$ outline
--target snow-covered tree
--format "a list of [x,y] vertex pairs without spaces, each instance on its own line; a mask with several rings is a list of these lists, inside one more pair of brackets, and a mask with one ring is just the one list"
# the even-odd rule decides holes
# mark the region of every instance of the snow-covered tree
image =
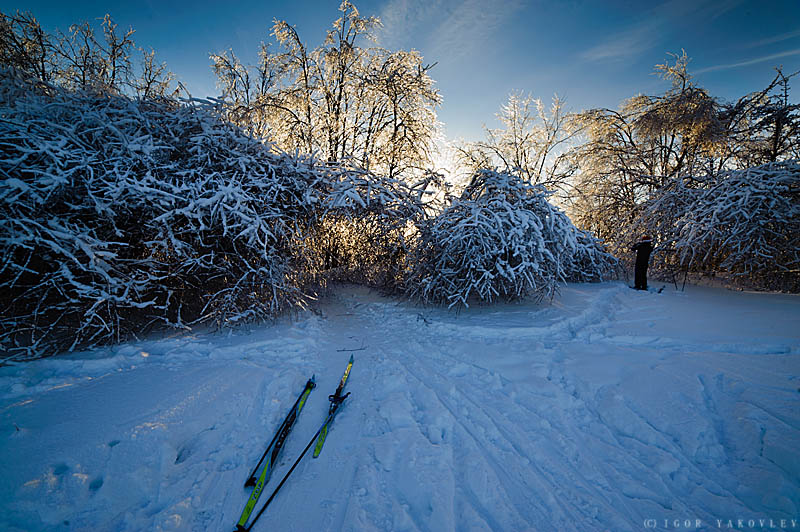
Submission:
[[760,288],[800,290],[800,160],[790,160],[742,170],[726,172],[718,176],[713,185],[702,191],[676,224],[677,239],[674,247],[681,264],[688,269],[711,273],[729,273],[743,278],[747,282]]
[[[656,69],[672,87],[659,96],[640,95],[626,101],[619,111],[598,108],[579,115],[586,141],[573,152],[580,166],[570,213],[580,227],[591,230],[610,243],[612,251],[620,257],[630,257],[629,246],[646,232],[657,239],[656,269],[672,274],[689,271],[707,274],[732,274],[756,287],[792,287],[798,284],[791,279],[795,257],[780,250],[791,243],[792,225],[785,222],[791,214],[792,185],[782,185],[792,181],[794,161],[800,141],[800,116],[789,95],[789,81],[794,75],[784,75],[782,70],[764,90],[747,95],[731,104],[717,100],[693,81],[688,71],[688,58],[684,52]],[[770,191],[783,191],[768,204],[759,203]]]
[[361,170],[328,168],[325,179],[315,184],[314,196],[309,208],[309,214],[294,235],[294,270],[301,279],[298,283],[307,290],[322,290],[328,283],[339,281],[359,283],[390,292],[396,292],[402,283],[407,256],[413,243],[412,235],[409,230],[412,222],[425,216],[425,208],[430,200],[425,180],[412,186],[401,180],[373,175]]
[[221,323],[272,316],[302,299],[299,289],[287,281],[290,254],[286,250],[290,220],[306,201],[306,188],[319,177],[308,162],[270,156],[266,148],[221,119],[213,104],[180,105],[176,102],[157,103],[50,86],[47,91],[4,70],[0,87],[0,136],[2,144],[0,195],[2,266],[2,340],[5,348],[45,352],[55,346],[73,348],[125,337],[156,323],[177,327],[203,322]]
[[518,175],[482,170],[475,174],[466,190],[437,216],[421,220],[418,225],[419,236],[411,258],[406,290],[409,295],[426,303],[444,304],[453,307],[467,306],[473,302],[492,302],[498,300],[513,300],[530,296],[538,298],[553,297],[560,283],[568,279],[598,279],[612,272],[616,262],[594,238],[576,228],[564,213],[549,203],[548,193],[543,187],[532,185]]
[[736,283],[764,289],[800,290],[800,191],[800,163],[795,159],[746,169],[726,171],[714,176],[693,180],[690,187],[684,180],[675,180],[655,193],[642,207],[633,225],[632,236],[647,232],[659,241],[659,267],[676,273],[690,272],[708,276],[724,275]]
[[165,327],[185,328],[205,324],[220,326],[271,318],[306,303],[331,280],[350,280],[393,289],[402,281],[410,223],[424,214],[427,188],[308,158],[281,154],[226,120],[229,108],[216,101],[139,100],[120,95],[68,90],[27,78],[15,70],[5,70],[0,81],[0,199],[0,311],[0,339],[3,349],[25,356],[90,346]]

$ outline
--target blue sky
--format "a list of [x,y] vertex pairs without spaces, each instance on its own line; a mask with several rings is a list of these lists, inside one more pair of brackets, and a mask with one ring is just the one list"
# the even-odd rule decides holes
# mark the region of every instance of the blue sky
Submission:
[[[418,49],[429,63],[438,63],[431,73],[445,100],[438,113],[449,138],[481,139],[483,125],[496,126],[494,115],[512,90],[528,92],[547,101],[555,92],[566,98],[569,110],[603,107],[616,108],[622,100],[638,93],[660,93],[667,85],[652,73],[654,65],[684,48],[693,61],[689,65],[697,81],[714,95],[727,101],[764,87],[774,76],[774,66],[783,65],[785,74],[800,70],[800,0],[615,0],[511,1],[473,0],[370,0],[354,2],[363,15],[378,15],[383,21],[379,44],[392,49]],[[158,56],[196,96],[213,95],[215,90],[208,54],[231,48],[246,61],[254,61],[259,42],[271,39],[269,35],[273,17],[295,24],[302,38],[311,46],[318,44],[337,15],[338,1],[207,1],[77,2],[30,0],[20,3],[0,0],[0,10],[7,13],[18,9],[31,11],[47,30],[67,29],[70,23],[102,17],[108,11],[120,26],[134,26],[137,45],[154,48]]]

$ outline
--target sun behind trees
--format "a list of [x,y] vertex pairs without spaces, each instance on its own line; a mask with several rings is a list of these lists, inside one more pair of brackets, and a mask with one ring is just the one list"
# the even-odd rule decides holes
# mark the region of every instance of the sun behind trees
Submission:
[[280,50],[273,53],[268,44],[261,44],[258,64],[253,67],[244,66],[232,51],[210,55],[222,95],[232,103],[231,119],[260,137],[269,138],[281,150],[318,154],[323,160],[345,162],[392,178],[430,167],[436,128],[436,108],[441,98],[429,73],[433,65],[425,64],[417,51],[391,51],[377,47],[363,47],[366,41],[374,39],[373,31],[381,24],[377,17],[362,17],[352,2],[344,1],[340,6],[341,17],[335,21],[321,46],[309,51],[293,26],[285,21],[274,20],[272,33]]
[[[0,15],[0,221],[0,345],[10,358],[28,358],[122,340],[154,330],[228,326],[268,319],[312,304],[331,282],[356,282],[424,302],[458,308],[501,300],[553,298],[563,281],[600,281],[616,275],[618,263],[596,234],[619,251],[643,229],[657,237],[663,264],[675,271],[735,273],[764,287],[798,289],[799,106],[789,103],[789,77],[781,72],[766,89],[726,105],[692,82],[685,54],[658,68],[672,87],[662,95],[632,97],[617,111],[604,109],[568,114],[557,98],[548,113],[540,101],[514,93],[500,114],[504,128],[487,131],[487,140],[461,149],[470,171],[467,186],[459,190],[430,168],[440,98],[423,58],[416,51],[391,51],[365,44],[380,22],[346,1],[322,45],[310,51],[289,23],[274,21],[277,52],[262,44],[259,65],[246,68],[231,51],[211,56],[222,99],[181,99],[170,87],[172,76],[148,51],[134,61],[133,29],[121,32],[108,14],[100,24],[102,36],[88,23],[72,26],[68,34],[47,35],[30,14]],[[578,225],[551,203],[556,193]]]
[[[439,96],[418,53],[359,48],[357,40],[379,21],[363,17],[346,1],[323,46],[309,53],[289,24],[276,22],[274,32],[284,51],[272,57],[264,48],[261,74],[253,77],[232,56],[214,56],[224,91],[224,100],[179,99],[163,90],[165,77],[152,84],[137,82],[133,71],[131,30],[120,37],[109,16],[103,20],[104,40],[97,40],[90,25],[73,26],[70,38],[46,36],[31,16],[3,17],[0,89],[0,171],[9,178],[0,181],[0,246],[3,250],[0,343],[11,358],[22,359],[118,341],[166,328],[222,327],[268,319],[312,303],[331,281],[359,282],[384,290],[456,307],[503,298],[552,296],[578,264],[598,268],[573,277],[599,276],[615,261],[546,202],[546,193],[509,174],[476,174],[474,190],[483,175],[494,175],[481,194],[449,196],[441,175],[426,170]],[[444,276],[429,251],[443,248],[451,235],[430,230],[478,209],[489,217],[475,235],[492,234],[485,247],[463,249],[464,257],[449,256]],[[492,217],[511,204],[528,227],[492,227]],[[487,203],[487,192],[511,200]],[[543,256],[552,258],[534,275]],[[518,237],[509,241],[502,232],[510,231]]]
[[570,180],[577,170],[570,155],[570,150],[580,129],[573,126],[572,114],[567,112],[564,101],[555,95],[548,111],[541,100],[517,91],[510,93],[507,103],[503,105],[497,117],[504,127],[496,129],[483,128],[487,139],[457,147],[460,163],[474,173],[482,169],[496,168],[519,175],[531,184],[544,186],[551,191],[567,192]]

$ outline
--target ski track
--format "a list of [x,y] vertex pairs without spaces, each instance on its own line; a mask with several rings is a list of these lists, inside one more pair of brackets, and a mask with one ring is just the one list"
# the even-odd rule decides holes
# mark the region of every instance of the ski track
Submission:
[[[724,449],[731,446],[725,433],[724,423],[703,374],[698,377],[705,414],[705,426],[698,436],[701,440],[694,449],[686,449],[675,435],[656,426],[629,401],[608,389],[601,389],[588,401],[581,398],[559,365],[550,363],[548,381],[557,380],[570,416],[542,416],[543,412],[530,412],[520,415],[519,403],[503,400],[495,410],[485,408],[497,391],[510,386],[490,370],[473,365],[466,367],[473,383],[468,393],[453,393],[461,404],[469,403],[470,407],[457,412],[450,399],[439,394],[424,408],[428,410],[445,409],[466,436],[451,445],[466,456],[454,458],[453,464],[470,463],[470,472],[482,466],[498,478],[486,484],[509,488],[504,494],[479,496],[466,488],[456,495],[472,506],[470,514],[480,516],[493,529],[540,529],[548,523],[560,529],[584,529],[590,521],[612,530],[637,529],[625,516],[636,515],[643,521],[649,513],[636,511],[635,507],[656,508],[661,514],[690,515],[710,523],[721,513],[717,501],[725,498],[724,511],[733,515],[757,514],[760,508],[737,496],[738,479],[724,467],[729,463]],[[615,318],[612,309],[619,306],[618,298],[625,290],[612,289],[599,296],[580,315],[549,327],[511,329],[516,340],[530,341],[534,331],[552,349],[559,344],[594,335]],[[449,354],[443,349],[441,340],[416,341],[412,349],[405,338],[404,349],[384,347],[404,364],[407,373],[420,379],[418,384],[408,383],[407,389],[417,390],[427,382],[447,382],[449,374],[432,369],[431,364],[463,364],[457,353]],[[543,418],[534,432],[540,434],[543,425],[568,451],[549,456],[554,450],[538,444],[541,440],[518,429],[531,423],[531,413]],[[409,312],[399,312],[394,318],[404,323],[392,324],[390,306],[381,303],[372,313],[374,324],[388,330],[409,330]],[[457,327],[447,324],[436,332],[493,339],[503,336],[488,328]],[[601,450],[582,458],[580,450],[584,433],[573,434],[577,420],[578,427],[588,427],[590,437],[600,435]],[[734,349],[705,345],[705,351],[732,351],[741,354],[785,353],[795,349],[740,349],[738,343]],[[708,501],[691,507],[679,501],[688,493],[708,493]],[[609,486],[622,486],[621,493],[611,505],[597,505],[610,495],[598,492],[598,485],[610,492]],[[477,394],[484,389],[473,385],[475,381],[486,377],[500,384],[483,397]],[[526,471],[549,482],[538,483],[517,479],[508,470]],[[481,500],[493,501],[493,515],[506,514],[501,522],[485,518],[487,513]],[[596,456],[612,457],[617,461],[612,468],[597,467]],[[465,475],[457,478],[456,485],[472,488],[471,480]],[[505,467],[508,456],[522,457],[525,462]],[[494,433],[476,435],[474,430],[493,425]],[[513,417],[519,422],[502,425],[493,420]],[[533,493],[542,498],[517,499],[517,493]],[[697,463],[723,468],[718,475]],[[560,466],[551,472],[545,469],[550,462]],[[510,446],[510,453],[496,456],[506,445]],[[545,511],[537,511],[537,500],[545,503]],[[721,386],[723,374],[714,376],[717,387]],[[398,339],[388,339],[383,344],[398,345]],[[488,439],[492,446],[486,447],[479,443]],[[619,471],[636,473],[624,478]],[[687,350],[697,350],[697,344],[689,344]],[[654,483],[653,470],[661,474]],[[618,344],[612,336],[607,343]],[[563,490],[564,481],[572,490]],[[508,501],[509,508],[497,503]],[[673,347],[678,341],[668,340]]]
[[[669,327],[688,299],[684,294],[640,294],[616,282],[585,288],[578,284],[550,305],[503,305],[454,313],[386,299],[356,287],[343,287],[321,305],[319,314],[222,337],[196,336],[130,343],[102,352],[41,361],[0,372],[0,451],[26,457],[24,461],[4,461],[0,530],[232,530],[249,493],[241,486],[307,378],[316,373],[318,384],[291,434],[260,502],[267,498],[318,427],[351,351],[356,359],[346,390],[352,392],[338,415],[318,460],[307,455],[257,524],[256,530],[438,531],[525,530],[642,530],[644,520],[701,519],[704,523],[744,517],[795,518],[800,507],[800,418],[797,412],[799,338],[795,336],[723,339],[706,334],[700,325],[679,337]],[[80,418],[102,420],[109,407],[96,401],[120,396],[113,418],[90,428]],[[86,412],[59,411],[60,397],[69,405],[82,404]],[[152,398],[139,390],[152,386]],[[698,305],[711,297],[701,292]]]

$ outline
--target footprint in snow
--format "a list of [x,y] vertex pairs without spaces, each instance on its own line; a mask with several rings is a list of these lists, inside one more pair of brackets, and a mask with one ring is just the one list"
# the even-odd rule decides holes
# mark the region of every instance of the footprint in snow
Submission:
[[89,489],[92,493],[96,493],[103,485],[104,484],[104,480],[102,476],[100,476],[92,480],[92,481],[89,485]]
[[175,464],[180,464],[186,461],[195,451],[199,445],[205,433],[216,430],[216,426],[212,426],[201,431],[189,440],[179,449],[175,460]]
[[190,446],[184,446],[179,450],[175,460],[175,464],[181,464],[192,455],[192,450]]

